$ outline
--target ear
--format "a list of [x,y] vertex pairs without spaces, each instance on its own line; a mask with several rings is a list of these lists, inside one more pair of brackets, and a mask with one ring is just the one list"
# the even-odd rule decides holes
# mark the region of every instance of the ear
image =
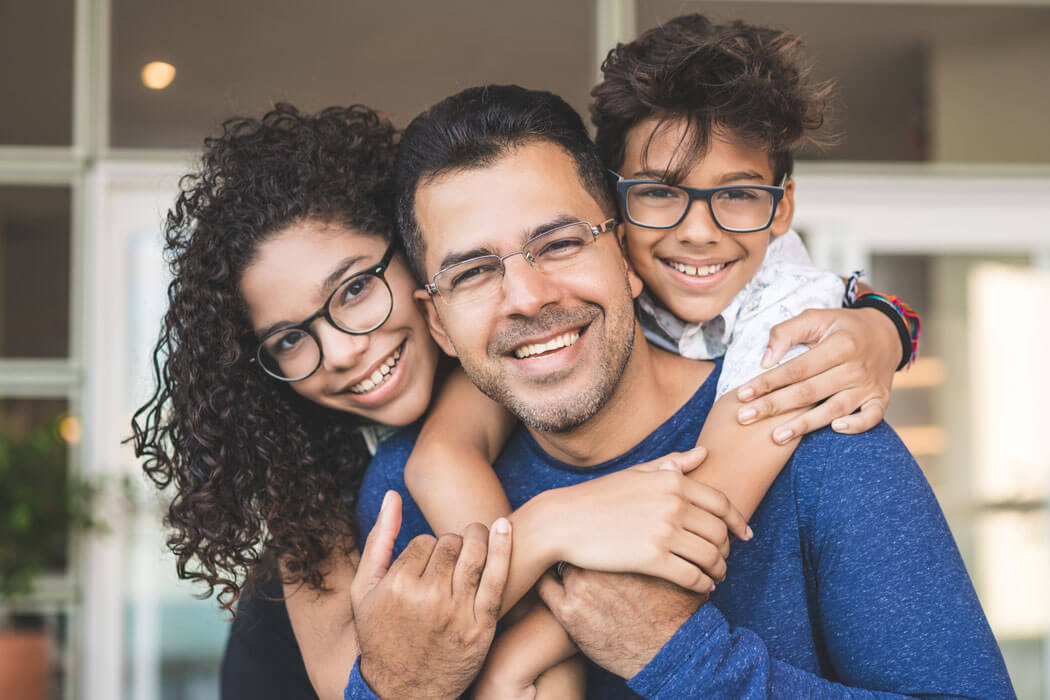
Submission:
[[784,185],[785,189],[783,197],[779,203],[776,210],[773,221],[770,227],[770,231],[773,236],[778,236],[787,232],[790,228],[792,223],[794,210],[794,195],[795,183],[793,179],[788,178]]
[[436,343],[445,353],[452,357],[457,357],[455,349],[446,332],[438,314],[434,300],[425,289],[417,289],[413,294],[421,313],[425,316],[430,332]]

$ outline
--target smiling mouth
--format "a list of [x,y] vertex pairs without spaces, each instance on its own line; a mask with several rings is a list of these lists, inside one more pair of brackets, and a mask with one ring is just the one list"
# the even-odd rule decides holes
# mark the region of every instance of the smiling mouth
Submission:
[[544,343],[532,344],[528,344],[518,348],[514,352],[514,356],[518,359],[526,359],[532,357],[540,356],[560,349],[574,345],[580,337],[580,330],[576,330],[564,333]]
[[716,264],[696,266],[665,259],[661,261],[669,267],[680,273],[695,277],[707,277],[716,274],[726,268],[731,263],[725,262]]
[[369,377],[350,387],[349,392],[356,395],[364,394],[373,391],[383,385],[390,377],[400,358],[403,345],[399,345]]

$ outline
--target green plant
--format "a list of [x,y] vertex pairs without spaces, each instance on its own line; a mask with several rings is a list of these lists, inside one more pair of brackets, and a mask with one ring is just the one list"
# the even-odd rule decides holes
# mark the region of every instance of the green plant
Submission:
[[62,417],[58,416],[41,426],[20,432],[0,431],[0,596],[7,597],[30,591],[36,577],[64,558],[70,533],[96,528],[98,524],[92,517],[90,506],[95,489],[86,482],[68,474],[68,447],[60,436],[59,428]]

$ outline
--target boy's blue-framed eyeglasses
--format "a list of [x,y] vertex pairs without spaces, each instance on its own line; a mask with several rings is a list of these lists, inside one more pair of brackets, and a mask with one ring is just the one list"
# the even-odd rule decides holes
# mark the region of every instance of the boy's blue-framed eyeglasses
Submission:
[[711,188],[695,188],[668,184],[658,180],[629,180],[610,170],[615,179],[622,212],[627,221],[641,227],[656,229],[669,229],[678,226],[686,216],[695,200],[702,200],[706,202],[713,221],[720,229],[732,233],[751,233],[767,229],[772,223],[778,205],[785,193],[786,175],[779,186],[753,185],[730,185]]

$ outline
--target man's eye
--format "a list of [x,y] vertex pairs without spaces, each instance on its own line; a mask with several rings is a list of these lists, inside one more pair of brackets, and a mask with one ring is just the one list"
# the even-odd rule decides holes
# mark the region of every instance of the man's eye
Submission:
[[498,275],[498,266],[493,263],[481,263],[456,272],[452,277],[450,284],[452,289],[457,289],[463,287],[467,287],[485,283],[493,278],[493,276]]
[[565,257],[576,253],[584,244],[584,239],[577,237],[570,237],[544,242],[540,250],[534,254],[536,258],[548,258]]

